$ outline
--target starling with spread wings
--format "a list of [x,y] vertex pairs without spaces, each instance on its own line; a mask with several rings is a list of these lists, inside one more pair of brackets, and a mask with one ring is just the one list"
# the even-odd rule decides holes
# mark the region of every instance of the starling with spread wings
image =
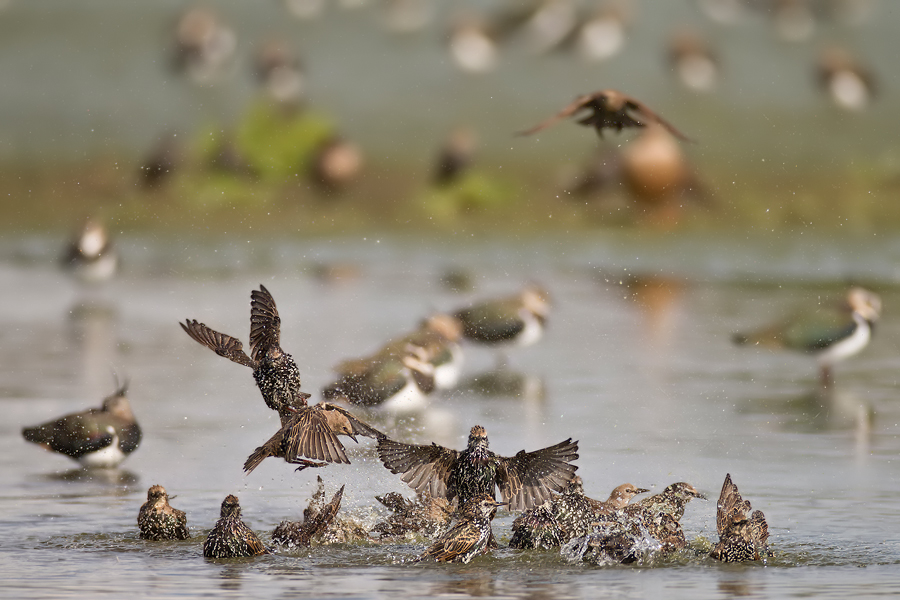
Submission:
[[657,123],[681,140],[690,142],[690,139],[640,101],[619,91],[608,89],[580,96],[558,113],[532,128],[519,132],[518,135],[531,135],[548,127],[563,119],[574,116],[583,111],[590,111],[589,115],[580,117],[577,122],[582,125],[595,128],[598,134],[602,138],[604,128],[614,129],[618,132],[627,127],[645,127],[650,123]]
[[305,406],[309,394],[300,391],[301,382],[298,368],[292,356],[284,351],[279,344],[281,321],[273,297],[265,287],[260,284],[260,289],[251,292],[251,304],[250,357],[243,350],[242,343],[234,337],[218,332],[195,320],[188,320],[180,325],[191,338],[229,360],[253,369],[254,378],[268,407],[281,413],[285,408]]
[[759,560],[772,555],[768,548],[768,526],[763,511],[756,510],[748,517],[751,510],[751,503],[743,499],[728,473],[717,504],[717,531],[720,539],[709,556],[724,562],[740,562],[750,560]]
[[467,448],[462,451],[448,449],[433,443],[429,445],[413,445],[382,438],[378,440],[378,453],[381,460],[392,473],[401,474],[401,479],[417,492],[427,492],[436,497],[442,497],[450,501],[458,497],[460,507],[481,493],[495,498],[495,487],[499,487],[502,499],[512,511],[518,511],[542,504],[551,497],[551,491],[559,492],[565,488],[578,468],[570,462],[578,458],[578,443],[569,439],[553,446],[527,453],[523,450],[508,458],[497,455],[488,449],[489,444],[486,429],[477,425],[471,429]]
[[280,412],[282,427],[265,444],[257,448],[244,464],[244,470],[248,473],[255,469],[263,460],[269,457],[283,458],[287,463],[299,465],[298,471],[310,467],[321,467],[329,463],[350,464],[338,435],[345,435],[356,441],[356,436],[360,435],[377,439],[384,437],[382,433],[356,418],[349,412],[335,405],[322,403],[307,407],[304,400],[301,407],[290,407]]

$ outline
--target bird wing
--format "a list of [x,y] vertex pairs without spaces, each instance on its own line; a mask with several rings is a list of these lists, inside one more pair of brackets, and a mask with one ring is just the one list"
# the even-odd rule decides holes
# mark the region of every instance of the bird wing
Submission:
[[730,474],[727,474],[717,504],[717,515],[716,520],[718,533],[721,538],[732,524],[746,519],[746,514],[750,509],[750,503],[742,499],[737,487],[731,479]]
[[244,353],[241,342],[235,338],[226,334],[220,333],[195,320],[186,320],[185,323],[178,323],[181,327],[192,339],[216,352],[217,354],[235,362],[256,369],[256,362]]
[[377,449],[379,457],[387,469],[396,474],[401,474],[401,479],[418,493],[428,492],[435,497],[446,498],[448,484],[452,468],[458,457],[458,452],[435,444],[427,445],[416,445],[400,443],[383,436],[378,441]]
[[350,464],[342,444],[330,427],[326,416],[321,409],[314,407],[305,407],[298,411],[295,417],[284,427],[285,451],[285,460],[292,463],[295,459],[301,456],[314,460],[319,460],[334,463]]
[[508,502],[509,511],[524,510],[541,504],[551,498],[550,491],[561,492],[573,477],[578,467],[569,463],[578,458],[578,442],[573,442],[571,438],[556,445],[528,453],[521,451],[511,458],[499,457],[498,482],[503,501]]
[[281,321],[273,298],[265,286],[260,285],[260,290],[252,290],[251,295],[251,318],[250,343],[251,355],[254,361],[258,361],[270,348],[279,346],[280,330]]
[[[325,402],[318,405],[324,411],[330,411],[335,412],[344,417],[350,423],[353,435],[360,435],[376,439],[384,437],[384,434],[355,417],[348,411],[336,405]],[[325,413],[326,419],[329,413]]]
[[839,341],[852,335],[858,326],[848,311],[821,309],[796,319],[785,328],[783,335],[785,345],[791,348],[813,352],[826,348]]
[[561,120],[571,116],[586,106],[586,104],[594,99],[594,95],[581,95],[559,112],[538,124],[528,129],[517,132],[516,136],[526,136],[531,135],[551,126]]
[[456,524],[437,541],[429,547],[421,558],[431,557],[440,562],[452,561],[457,557],[464,555],[472,550],[480,539],[479,531],[468,521],[463,521]]
[[646,121],[652,121],[657,123],[662,126],[673,135],[684,142],[694,142],[670,123],[640,101],[632,97],[628,96],[625,100],[625,105],[626,109],[636,112],[644,121],[641,125],[646,125]]

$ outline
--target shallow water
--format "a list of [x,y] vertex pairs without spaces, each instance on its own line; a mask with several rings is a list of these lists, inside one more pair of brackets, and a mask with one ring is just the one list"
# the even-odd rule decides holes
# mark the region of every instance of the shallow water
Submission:
[[[358,598],[452,596],[515,597],[872,597],[900,593],[900,537],[896,534],[900,411],[896,403],[899,325],[891,309],[900,303],[899,239],[705,239],[633,234],[523,239],[376,237],[329,240],[178,240],[155,236],[121,241],[125,267],[120,277],[101,289],[83,290],[54,268],[59,241],[41,236],[0,241],[0,354],[0,398],[7,416],[0,425],[4,542],[0,549],[4,593],[25,598],[100,596],[292,596]],[[226,494],[239,495],[246,522],[265,536],[284,518],[299,519],[320,474],[329,495],[346,483],[342,512],[373,522],[377,493],[410,491],[376,461],[371,440],[347,444],[352,464],[299,473],[272,459],[247,477],[240,471],[244,458],[277,428],[277,417],[262,404],[249,371],[197,346],[176,324],[194,317],[219,330],[247,338],[249,291],[262,283],[274,294],[283,321],[282,344],[298,361],[306,390],[315,392],[330,380],[330,367],[341,359],[369,352],[431,311],[457,307],[469,299],[511,292],[530,279],[551,289],[555,306],[546,336],[537,346],[507,352],[508,367],[531,378],[528,394],[483,396],[469,389],[433,397],[427,411],[404,418],[369,412],[372,423],[398,439],[463,447],[468,430],[476,422],[488,428],[493,450],[506,455],[572,438],[580,440],[579,472],[591,497],[603,497],[625,480],[658,491],[671,482],[687,480],[713,499],[691,503],[682,522],[694,550],[632,566],[596,567],[568,564],[558,553],[499,550],[468,565],[405,564],[424,548],[417,544],[321,547],[245,560],[204,560],[200,546]],[[790,312],[807,301],[839,295],[851,279],[880,291],[886,310],[871,346],[839,366],[832,396],[815,395],[816,367],[808,357],[731,346],[729,334]],[[130,380],[130,399],[145,432],[142,446],[117,471],[89,473],[22,440],[19,428],[98,404],[113,388],[112,369]],[[703,557],[704,540],[715,540],[715,498],[728,471],[746,498],[767,515],[775,557],[765,565],[722,565]],[[162,483],[189,517],[192,540],[158,544],[137,539],[136,515],[149,485]],[[451,265],[471,271],[476,287],[471,295],[443,290],[440,275]],[[327,284],[311,276],[316,263],[355,265],[359,276]],[[465,377],[493,369],[495,353],[467,347]],[[508,540],[513,516],[502,512],[493,525],[501,541]]]

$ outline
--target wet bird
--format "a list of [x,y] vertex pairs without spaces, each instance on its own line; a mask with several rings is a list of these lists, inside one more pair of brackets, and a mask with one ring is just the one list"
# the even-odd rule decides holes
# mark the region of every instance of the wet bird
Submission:
[[322,509],[313,511],[308,508],[304,511],[304,522],[282,521],[274,530],[272,536],[273,543],[289,547],[309,547],[312,541],[322,535],[334,521],[340,507],[345,486],[341,486],[328,503],[324,505]]
[[379,458],[392,473],[401,474],[401,479],[417,492],[423,492],[452,501],[458,497],[460,506],[481,493],[495,497],[495,487],[499,487],[501,496],[511,511],[519,511],[539,505],[551,498],[551,491],[561,492],[573,477],[577,466],[569,464],[578,457],[578,443],[569,439],[553,446],[527,453],[523,450],[510,458],[499,456],[488,449],[489,443],[486,430],[477,424],[471,429],[466,450],[460,451],[448,449],[433,443],[429,445],[410,445],[383,438],[379,439],[377,447]]
[[169,497],[163,486],[154,485],[148,489],[147,500],[140,508],[137,520],[141,539],[158,541],[163,540],[183,540],[189,538],[189,533],[185,512],[174,508],[168,504]]
[[137,423],[126,395],[128,385],[126,382],[112,395],[104,399],[101,407],[73,414],[33,427],[24,428],[22,432],[25,440],[41,445],[48,449],[65,455],[80,462],[85,467],[111,468],[120,464],[126,456],[138,448],[142,437],[141,429]]
[[669,552],[682,549],[686,546],[686,540],[680,522],[688,502],[694,498],[706,499],[706,497],[685,481],[669,485],[663,492],[622,508],[627,526],[633,538],[638,535],[637,528],[642,535],[645,531],[659,543],[663,552]]
[[619,91],[608,89],[580,96],[555,115],[529,129],[520,132],[516,135],[531,135],[548,127],[565,118],[574,116],[583,111],[590,111],[589,115],[580,118],[576,121],[583,126],[594,127],[601,139],[605,128],[613,129],[619,132],[624,128],[633,127],[641,128],[653,123],[660,125],[676,137],[684,141],[691,141],[686,136],[640,101]]
[[92,284],[104,282],[112,278],[118,267],[118,254],[104,225],[96,219],[88,219],[79,233],[67,246],[61,259],[61,264],[64,269],[70,271],[80,282]]
[[284,351],[279,344],[281,321],[273,297],[264,286],[260,284],[260,291],[251,291],[250,344],[251,356],[245,354],[241,342],[235,338],[218,332],[195,320],[187,320],[179,325],[192,339],[234,362],[252,368],[255,381],[268,407],[281,413],[289,407],[302,408],[310,395],[300,391],[301,384],[299,370],[292,356]]
[[686,505],[691,499],[696,498],[706,500],[706,496],[697,491],[693,486],[685,482],[679,482],[667,486],[662,493],[651,496],[642,500],[634,505],[629,505],[649,510],[656,513],[664,513],[672,515],[676,520],[680,520],[684,513]]
[[525,511],[514,520],[512,527],[512,535],[509,542],[509,547],[516,549],[542,549],[547,550],[560,547],[564,543],[562,529],[556,519],[551,501]]
[[279,412],[282,422],[281,428],[264,444],[256,449],[244,464],[244,471],[250,473],[264,460],[269,457],[283,458],[287,463],[298,465],[297,471],[310,467],[322,467],[329,463],[351,464],[337,435],[345,435],[356,441],[356,436],[361,435],[373,438],[381,438],[383,434],[356,418],[349,412],[335,405],[324,403],[308,406],[304,398],[299,406],[289,406]]
[[412,535],[422,535],[432,538],[444,533],[447,529],[451,521],[453,512],[450,503],[444,498],[432,496],[427,493],[418,494],[414,500],[408,500],[398,493],[392,492],[376,497],[377,501],[393,512],[386,521],[379,522],[371,530],[379,533],[382,538]]
[[439,562],[460,562],[467,564],[476,556],[489,552],[492,538],[491,521],[498,506],[504,506],[506,502],[498,502],[489,494],[477,494],[464,503],[457,523],[428,548],[418,560],[432,558]]
[[768,546],[768,526],[762,511],[756,510],[748,517],[751,507],[750,502],[742,499],[737,487],[732,481],[730,474],[727,473],[717,505],[717,531],[720,539],[710,554],[711,557],[724,562],[738,562],[761,559],[771,555]]
[[827,92],[836,106],[845,110],[857,112],[865,110],[871,102],[877,90],[875,78],[872,72],[862,64],[847,50],[838,46],[831,46],[826,48],[820,53],[817,64],[816,72],[818,84],[823,91]]
[[881,311],[881,299],[877,294],[859,287],[852,287],[847,293],[845,302],[835,306],[821,306],[814,310],[805,312],[753,332],[735,334],[732,339],[736,344],[745,345],[750,344],[801,351],[816,357],[820,368],[820,381],[823,389],[833,385],[833,364],[861,352],[868,344]]
[[241,520],[241,510],[238,498],[233,495],[228,495],[222,502],[220,514],[220,518],[208,535],[203,546],[204,556],[210,558],[225,558],[248,557],[270,553],[253,531]]
[[651,491],[645,488],[639,488],[629,483],[625,483],[614,488],[607,500],[602,502],[596,502],[593,506],[595,510],[605,512],[620,510],[627,506],[634,496]]
[[456,312],[452,315],[462,323],[464,337],[473,341],[492,345],[506,343],[512,343],[519,346],[526,346],[534,344],[541,338],[550,307],[549,293],[538,285],[528,285],[521,293],[514,296],[481,302]]

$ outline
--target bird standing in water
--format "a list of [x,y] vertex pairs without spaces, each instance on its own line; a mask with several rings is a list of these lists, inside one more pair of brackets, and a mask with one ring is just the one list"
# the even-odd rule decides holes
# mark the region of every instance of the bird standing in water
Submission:
[[220,514],[220,518],[208,535],[203,546],[204,556],[210,558],[224,558],[247,557],[270,553],[253,531],[241,520],[241,510],[237,496],[229,495],[222,502]]
[[114,467],[121,463],[127,455],[137,449],[142,438],[141,429],[137,423],[126,395],[128,385],[126,382],[112,395],[104,399],[101,407],[73,414],[33,427],[24,428],[22,432],[25,440],[39,444],[50,450],[63,454],[79,462],[86,467]]
[[163,486],[155,485],[148,489],[147,502],[141,506],[137,520],[140,532],[140,538],[150,540],[182,540],[190,537],[185,512],[174,508],[168,504],[169,497]]
[[418,560],[432,558],[439,562],[461,562],[466,565],[473,557],[489,552],[492,536],[491,521],[498,507],[507,503],[495,501],[491,495],[485,494],[478,494],[470,499],[463,505],[458,522],[429,547],[426,551]]
[[551,491],[563,491],[578,467],[569,463],[577,458],[578,443],[569,439],[556,445],[528,453],[523,450],[510,458],[499,456],[488,449],[489,444],[486,430],[477,424],[471,429],[467,448],[461,452],[436,445],[414,445],[397,442],[384,437],[378,440],[378,456],[392,473],[401,474],[401,479],[417,492],[427,492],[436,497],[442,497],[451,502],[457,496],[461,507],[471,499],[482,494],[495,498],[495,487],[499,487],[502,498],[511,511],[525,510],[549,500]]
[[229,360],[253,369],[253,376],[267,406],[280,413],[288,407],[298,408],[305,405],[308,394],[300,391],[301,382],[298,368],[292,356],[284,351],[279,345],[281,321],[273,297],[264,285],[260,285],[260,290],[251,292],[251,304],[250,357],[243,350],[242,343],[234,337],[218,332],[195,320],[187,320],[179,325],[191,338]]
[[531,135],[548,127],[563,119],[574,116],[583,111],[590,111],[589,115],[580,118],[576,121],[581,125],[595,128],[599,136],[603,138],[603,129],[613,129],[620,133],[623,128],[644,127],[651,123],[657,123],[666,129],[674,136],[684,141],[690,141],[690,139],[640,101],[617,90],[607,89],[580,96],[556,114],[535,126],[517,134],[522,136]]

